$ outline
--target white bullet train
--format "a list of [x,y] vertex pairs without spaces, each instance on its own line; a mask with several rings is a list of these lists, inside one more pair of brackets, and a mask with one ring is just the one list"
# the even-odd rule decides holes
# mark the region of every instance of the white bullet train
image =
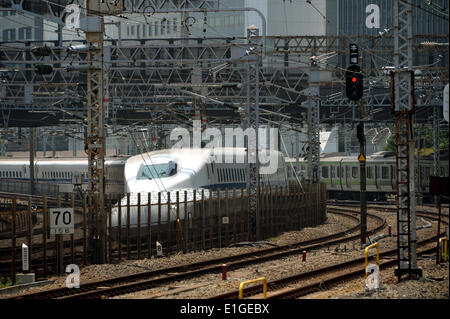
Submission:
[[[140,193],[141,215],[140,221],[142,225],[146,225],[148,216],[148,193],[151,192],[151,224],[155,225],[158,220],[158,193],[161,192],[160,198],[161,206],[160,217],[163,224],[167,219],[167,207],[171,210],[170,219],[174,220],[176,216],[174,205],[176,198],[176,192],[179,191],[179,202],[185,202],[184,193],[187,192],[187,201],[193,201],[193,190],[197,190],[196,200],[200,200],[201,190],[203,190],[207,199],[212,191],[246,187],[247,179],[245,159],[246,153],[245,148],[182,148],[155,151],[137,155],[129,158],[126,162],[124,172],[126,192],[130,193],[130,225],[137,225],[137,193]],[[260,150],[259,155],[260,163],[260,186],[288,186],[287,171],[282,153],[274,150]],[[121,226],[126,225],[127,219],[127,196],[121,200]],[[118,206],[112,209],[112,227],[118,226]],[[184,219],[184,205],[180,205],[179,212],[180,219]],[[168,204],[167,192],[169,192],[170,204]],[[188,204],[188,212],[191,208],[191,204]]]
[[[88,166],[88,159],[72,158],[45,158],[35,160],[35,170],[34,174],[36,183],[48,190],[51,189],[56,193],[72,193],[74,189],[73,178],[77,175],[81,176],[82,188],[87,189],[89,184],[87,176]],[[30,176],[30,163],[28,159],[24,158],[2,158],[0,161],[0,183],[2,191],[18,192],[22,189],[27,189],[22,185],[29,184]],[[113,193],[111,194],[123,193],[124,189],[124,175],[123,175],[126,158],[106,158],[105,165],[106,193]],[[49,185],[54,187],[50,189]]]

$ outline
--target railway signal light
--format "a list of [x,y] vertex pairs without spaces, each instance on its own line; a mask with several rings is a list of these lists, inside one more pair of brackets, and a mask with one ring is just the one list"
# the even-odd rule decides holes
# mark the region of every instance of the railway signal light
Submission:
[[353,64],[347,68],[346,75],[346,95],[350,100],[355,101],[359,100],[362,97],[363,93],[363,76],[361,72],[360,73],[360,69],[359,65]]
[[43,75],[49,74],[53,72],[53,67],[50,65],[39,64],[35,66],[35,73]]

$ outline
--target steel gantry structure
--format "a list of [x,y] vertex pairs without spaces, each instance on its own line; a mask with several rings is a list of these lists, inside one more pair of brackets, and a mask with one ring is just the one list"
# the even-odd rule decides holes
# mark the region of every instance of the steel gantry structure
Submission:
[[[105,39],[101,36],[103,15],[119,14],[107,6],[98,7],[99,1],[91,0],[85,25],[86,41],[76,41],[57,43],[46,41],[51,54],[44,58],[33,53],[32,48],[43,44],[38,42],[21,43],[17,46],[12,43],[1,45],[0,50],[2,85],[0,93],[3,127],[9,126],[11,112],[44,112],[61,114],[77,123],[87,124],[89,133],[87,143],[92,165],[92,188],[101,190],[102,148],[104,141],[104,126],[116,123],[132,112],[139,114],[138,122],[186,124],[185,111],[193,115],[196,103],[192,106],[192,92],[207,94],[207,99],[203,98],[203,103],[208,103],[205,114],[215,114],[217,123],[241,123],[241,117],[236,109],[245,104],[250,105],[248,98],[257,88],[258,96],[253,105],[259,104],[262,121],[275,120],[279,123],[285,121],[281,113],[294,115],[299,119],[302,111],[308,111],[309,143],[309,179],[317,177],[320,146],[318,137],[320,121],[333,120],[329,115],[348,112],[351,106],[342,94],[345,69],[339,67],[339,58],[345,61],[349,42],[358,43],[363,50],[365,77],[370,111],[391,106],[387,69],[379,68],[397,49],[396,36],[326,36],[266,37],[263,29],[263,36],[254,36],[249,44],[247,38],[197,38],[125,40],[118,41]],[[148,14],[176,12],[210,12],[248,10],[252,8],[217,8],[217,1],[139,1],[125,0],[122,12]],[[415,75],[415,90],[423,96],[415,102],[416,108],[429,105],[436,87],[436,77],[442,86],[448,79],[448,49],[437,48],[444,55],[441,63],[420,69],[421,73]],[[249,69],[245,63],[235,63],[232,58],[233,50],[245,50],[258,42],[262,44],[261,61]],[[425,40],[448,41],[448,36],[417,35],[410,38],[410,45],[416,52],[428,52],[419,44]],[[45,63],[55,66],[53,74],[41,75],[33,73],[35,64]],[[338,55],[335,59],[311,65],[311,56],[332,53]],[[23,4],[10,0],[12,9],[25,12]],[[53,14],[48,19],[59,24],[64,24],[61,17]],[[35,125],[49,125],[40,116]],[[88,51],[77,50],[76,45],[87,45]],[[291,120],[288,124],[294,128],[300,124]],[[256,81],[249,82],[249,74]],[[247,118],[256,118],[248,112]],[[107,3],[120,4],[121,0]],[[142,114],[149,114],[145,121]]]
[[397,195],[396,199],[397,213],[397,223],[398,233],[397,237],[398,249],[398,265],[395,272],[399,280],[403,274],[408,274],[410,279],[413,275],[421,275],[421,271],[418,267],[416,251],[417,246],[416,231],[416,221],[415,208],[416,210],[414,155],[415,148],[414,135],[414,88],[415,82],[413,66],[412,41],[412,9],[411,5],[400,0],[395,0],[394,7],[394,40],[395,44],[394,59],[395,68],[391,75],[392,104],[395,117],[396,171],[396,185]]

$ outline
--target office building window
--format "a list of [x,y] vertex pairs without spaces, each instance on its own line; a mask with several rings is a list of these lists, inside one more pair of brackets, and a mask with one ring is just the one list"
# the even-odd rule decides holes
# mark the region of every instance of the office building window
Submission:
[[11,41],[16,40],[16,29],[5,29],[7,30],[3,30],[3,41]]
[[25,30],[25,39],[27,39],[27,40],[32,38],[32,27],[26,27]]
[[25,28],[19,28],[18,31],[18,39],[20,40],[24,40],[25,38]]
[[176,32],[178,27],[177,24],[177,18],[174,18],[173,21],[173,31]]

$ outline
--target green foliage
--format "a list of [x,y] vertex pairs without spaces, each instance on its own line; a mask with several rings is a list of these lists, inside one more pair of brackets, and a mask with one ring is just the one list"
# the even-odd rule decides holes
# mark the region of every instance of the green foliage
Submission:
[[[434,129],[433,127],[428,126],[426,127],[420,127],[416,128],[415,133],[415,140],[423,139],[425,142],[424,148],[431,148],[435,149],[433,133]],[[439,150],[444,152],[444,150],[448,151],[449,147],[449,139],[448,130],[445,128],[440,128],[440,137]],[[392,133],[390,137],[389,137],[385,146],[383,149],[385,151],[395,151],[395,127],[390,129]]]
[[0,288],[6,288],[12,286],[12,280],[8,277],[0,277]]

